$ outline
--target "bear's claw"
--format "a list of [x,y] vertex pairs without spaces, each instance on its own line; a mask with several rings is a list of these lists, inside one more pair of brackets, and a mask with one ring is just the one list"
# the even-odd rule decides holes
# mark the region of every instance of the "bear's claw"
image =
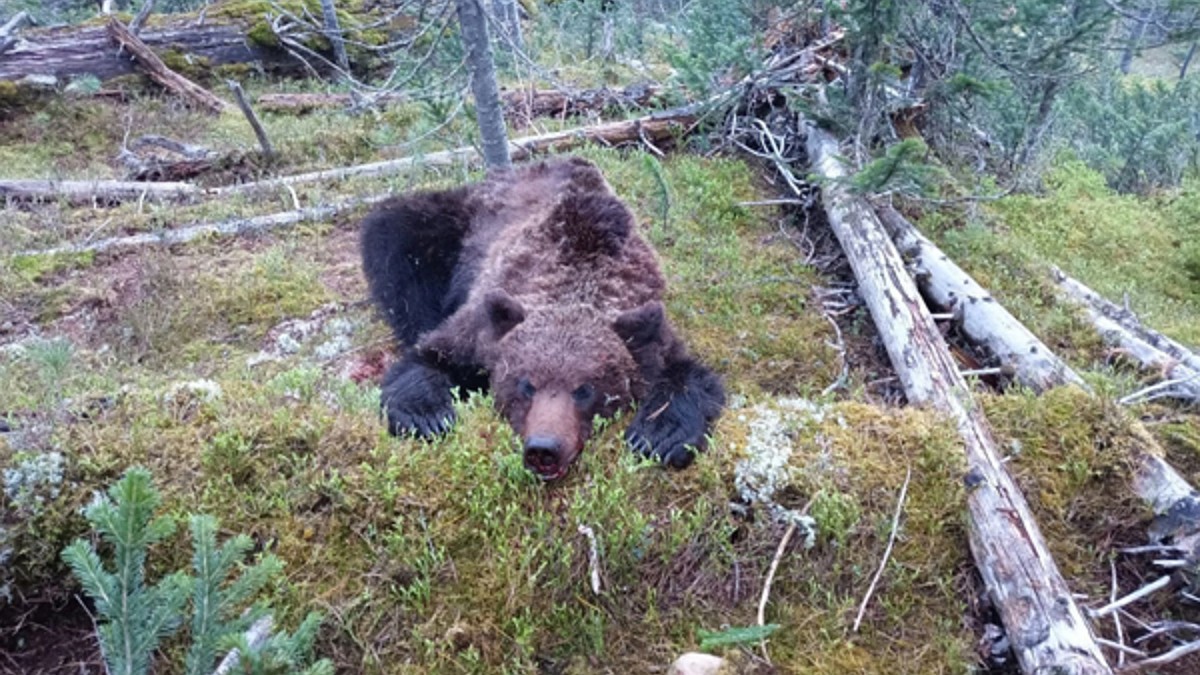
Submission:
[[389,432],[396,436],[411,435],[427,438],[443,434],[453,425],[455,418],[450,380],[445,374],[416,361],[407,360],[397,363],[385,378],[381,398],[382,405],[387,417]]
[[672,415],[667,409],[656,418],[639,414],[626,431],[625,438],[632,451],[646,457],[652,457],[667,466],[678,469],[685,468],[691,464],[700,448],[704,448],[705,438],[705,424],[688,424],[687,416],[676,413]]
[[391,406],[387,407],[388,428],[391,434],[397,436],[406,436],[410,435],[425,439],[443,435],[453,426],[455,416],[452,409],[448,414],[439,416],[434,414],[419,414],[395,409]]

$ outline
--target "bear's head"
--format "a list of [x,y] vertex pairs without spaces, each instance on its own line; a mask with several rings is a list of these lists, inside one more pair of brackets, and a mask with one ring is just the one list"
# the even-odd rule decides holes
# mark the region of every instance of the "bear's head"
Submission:
[[495,353],[488,359],[492,390],[498,408],[523,440],[525,466],[547,481],[562,477],[578,457],[590,433],[595,416],[609,417],[645,395],[643,360],[656,353],[652,346],[660,337],[664,320],[661,303],[654,302],[620,314],[614,322],[589,306],[552,307],[529,312],[507,294],[497,291],[490,293],[483,303]]

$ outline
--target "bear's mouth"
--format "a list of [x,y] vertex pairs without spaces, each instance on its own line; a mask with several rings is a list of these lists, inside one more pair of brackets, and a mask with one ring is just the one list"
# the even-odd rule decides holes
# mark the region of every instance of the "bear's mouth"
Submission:
[[569,466],[562,466],[556,468],[554,471],[546,473],[540,472],[535,472],[543,482],[551,482],[556,481],[564,477],[569,471]]

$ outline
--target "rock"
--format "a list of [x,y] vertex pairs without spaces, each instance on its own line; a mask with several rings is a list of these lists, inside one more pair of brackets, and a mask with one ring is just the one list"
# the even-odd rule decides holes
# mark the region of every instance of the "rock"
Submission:
[[708,654],[700,653],[684,653],[670,667],[667,675],[717,675],[729,664],[725,659]]

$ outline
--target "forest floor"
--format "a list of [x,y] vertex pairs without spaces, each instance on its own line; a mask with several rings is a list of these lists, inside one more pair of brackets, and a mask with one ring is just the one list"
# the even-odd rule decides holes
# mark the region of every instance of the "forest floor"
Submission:
[[[983,598],[967,545],[960,446],[949,423],[905,406],[871,325],[823,224],[759,201],[781,197],[766,170],[735,155],[591,148],[577,151],[600,166],[662,257],[669,284],[668,313],[695,351],[724,377],[731,399],[706,456],[678,473],[637,461],[621,444],[622,419],[602,425],[566,479],[546,486],[524,471],[513,434],[481,395],[462,401],[455,430],[436,443],[390,438],[378,418],[378,379],[395,350],[387,330],[366,303],[357,242],[358,208],[319,222],[257,234],[95,254],[30,255],[51,246],[281,211],[386,191],[458,184],[479,174],[466,168],[313,184],[246,198],[78,208],[59,203],[7,207],[0,216],[0,454],[6,485],[0,504],[0,672],[101,672],[86,602],[59,557],[63,547],[88,531],[80,509],[134,464],[151,470],[169,515],[213,514],[225,535],[245,533],[286,562],[285,576],[266,590],[280,624],[292,629],[310,609],[324,614],[316,651],[345,672],[662,672],[678,653],[697,649],[705,632],[754,625],[765,576],[787,525],[778,514],[805,508],[816,531],[791,539],[771,589],[765,618],[781,626],[765,643],[715,648],[756,673],[959,673],[982,666],[984,624],[997,621]],[[1200,344],[1200,284],[1177,253],[1200,219],[1200,185],[1150,199],[1114,195],[1088,170],[1063,162],[1041,194],[921,213],[918,224],[1102,392],[995,393],[979,382],[978,394],[1070,586],[1091,607],[1137,587],[1152,573],[1146,559],[1116,552],[1145,542],[1150,513],[1128,490],[1133,434],[1114,400],[1150,382],[1119,361],[1052,291],[1047,265],[1059,265],[1111,299],[1128,303],[1147,323],[1188,344]],[[0,177],[116,178],[122,138],[155,133],[229,153],[253,146],[253,136],[236,112],[210,118],[153,95],[122,102],[70,98],[0,124]],[[436,122],[419,108],[402,106],[380,115],[351,116],[335,111],[263,117],[283,156],[271,171],[281,175],[454,146],[467,132],[454,125],[397,151],[397,145],[428,134]],[[1193,485],[1200,483],[1200,415],[1168,402],[1133,407]],[[191,547],[184,529],[150,550],[150,578],[188,566]],[[886,548],[901,487],[912,471],[896,543],[858,631],[850,629]],[[1163,594],[1133,609],[1141,618],[1200,620],[1200,613]],[[185,634],[168,640],[154,672],[179,673]],[[592,527],[598,542],[601,592],[590,589],[589,543],[578,527]],[[1197,672],[1195,657],[1159,672]],[[775,509],[746,501],[752,495],[769,498]]]

